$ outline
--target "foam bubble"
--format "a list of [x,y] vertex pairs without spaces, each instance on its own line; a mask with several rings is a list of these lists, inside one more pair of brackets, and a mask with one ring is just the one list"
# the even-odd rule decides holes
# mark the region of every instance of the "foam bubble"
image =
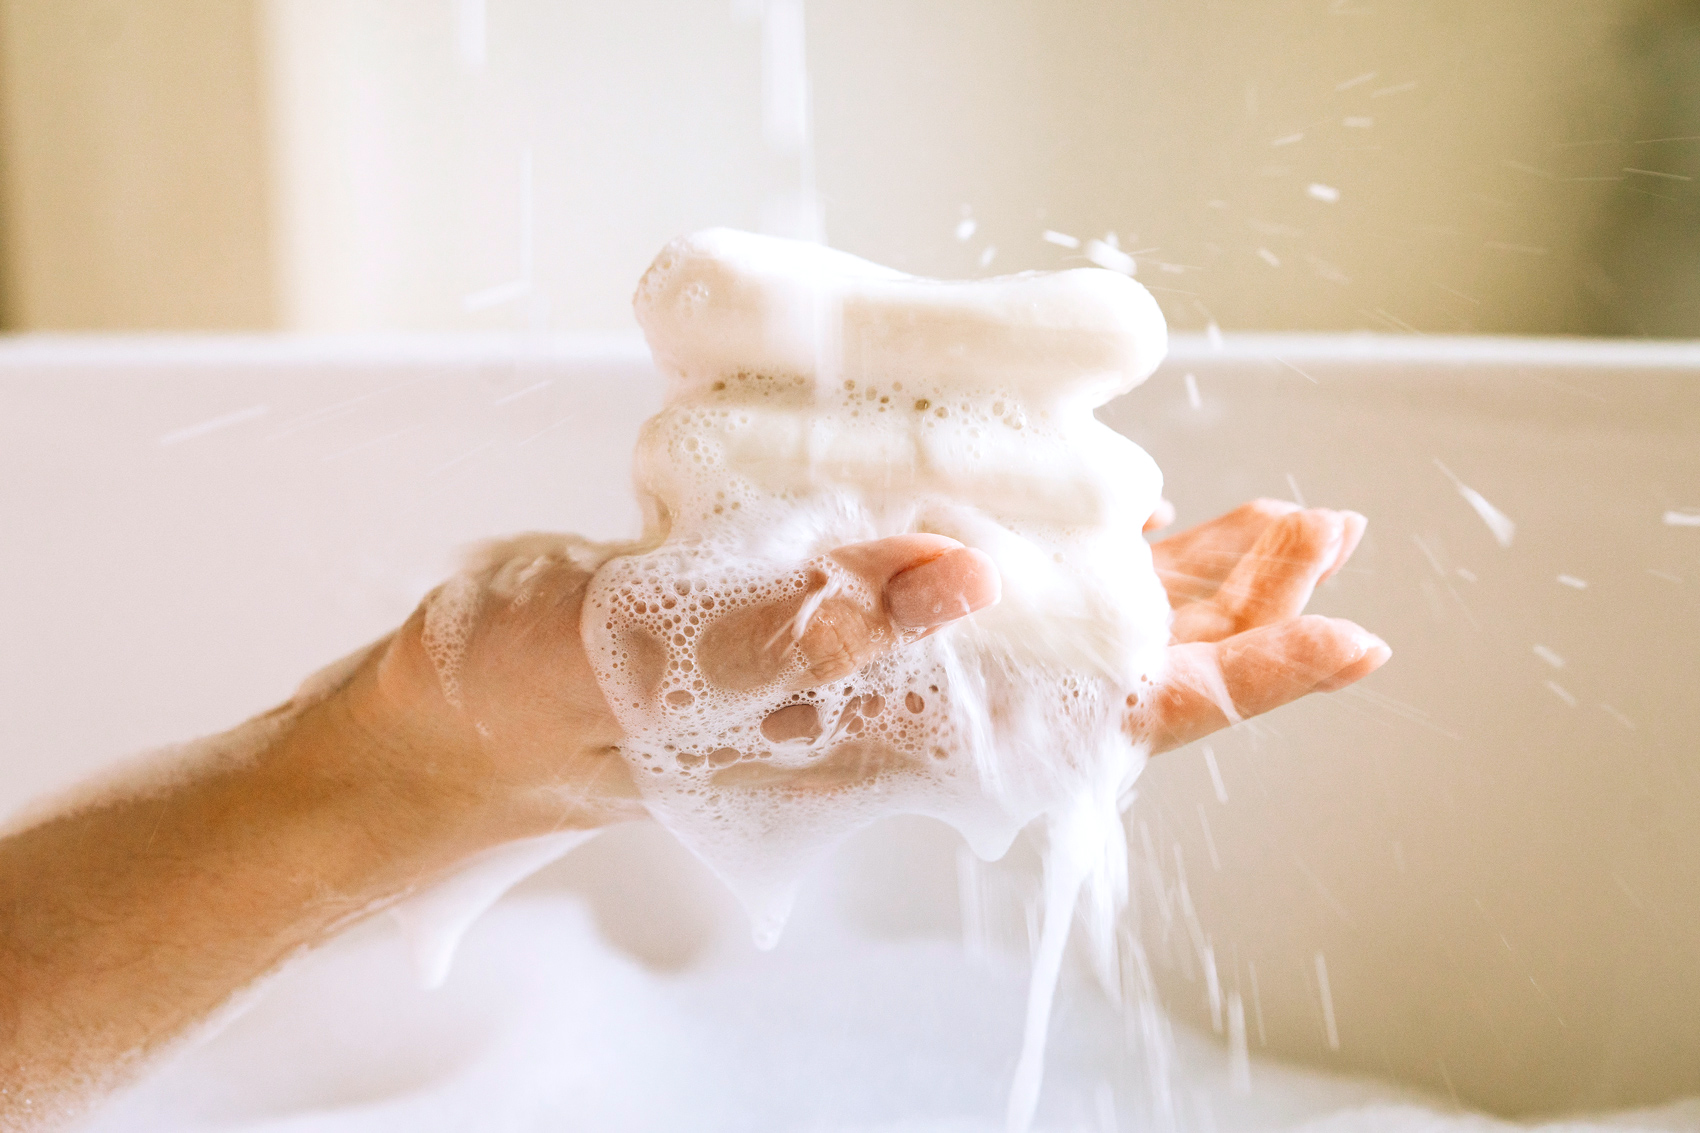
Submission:
[[474,577],[462,572],[452,578],[426,599],[422,643],[449,704],[461,707],[459,672],[481,600],[481,587]]

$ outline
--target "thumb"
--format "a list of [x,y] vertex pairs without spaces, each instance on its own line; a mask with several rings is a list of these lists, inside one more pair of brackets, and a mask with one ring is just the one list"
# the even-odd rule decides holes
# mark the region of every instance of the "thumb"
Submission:
[[706,679],[725,690],[746,691],[772,682],[790,665],[793,648],[801,655],[802,671],[792,683],[799,689],[832,682],[856,671],[901,642],[917,639],[997,601],[1002,589],[996,567],[984,553],[941,535],[912,534],[845,546],[808,565],[803,592],[730,612],[705,629],[697,647],[697,664]]

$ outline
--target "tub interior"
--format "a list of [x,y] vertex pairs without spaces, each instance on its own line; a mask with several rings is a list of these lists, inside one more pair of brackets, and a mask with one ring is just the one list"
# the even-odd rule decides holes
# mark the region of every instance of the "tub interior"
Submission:
[[[1700,525],[1700,348],[1679,345],[1268,336],[1212,344],[1181,337],[1158,375],[1102,413],[1156,456],[1185,527],[1260,494],[1357,509],[1372,520],[1363,548],[1312,607],[1358,620],[1390,641],[1395,660],[1359,689],[1302,703],[1154,762],[1129,819],[1136,851],[1135,916],[1176,1041],[1167,1067],[1077,973],[1066,983],[1040,1121],[1049,1128],[1280,1128],[1376,1106],[1386,1124],[1463,1107],[1519,1117],[1668,1105],[1634,1121],[1673,1129],[1700,1120],[1700,1012]],[[0,347],[0,579],[0,755],[10,811],[140,751],[221,729],[283,700],[306,673],[388,631],[476,539],[534,528],[613,538],[636,530],[628,463],[638,424],[660,404],[660,380],[630,339],[31,340]],[[1023,931],[1003,913],[992,942],[963,939],[965,885],[954,835],[926,820],[895,820],[867,830],[822,864],[779,951],[755,954],[733,904],[704,870],[652,826],[613,830],[519,888],[472,932],[444,989],[418,992],[387,919],[367,924],[256,992],[241,1014],[93,1118],[91,1128],[464,1128],[469,1097],[503,1127],[665,1128],[692,1106],[694,1128],[971,1128],[996,1119],[1019,1037]],[[1235,1078],[1212,985],[1247,1004],[1251,1089]],[[1505,547],[1458,486],[1464,484],[1516,524]]]

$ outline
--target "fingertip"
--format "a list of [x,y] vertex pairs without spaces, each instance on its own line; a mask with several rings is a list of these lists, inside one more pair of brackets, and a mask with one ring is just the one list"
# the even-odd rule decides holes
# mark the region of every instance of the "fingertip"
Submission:
[[979,594],[977,602],[971,604],[974,611],[990,607],[1001,601],[1002,593],[1001,573],[989,554],[978,548],[964,546],[966,577],[971,578]]
[[1337,513],[1340,517],[1343,525],[1340,541],[1333,560],[1319,581],[1323,581],[1330,578],[1340,570],[1350,558],[1359,545],[1367,527],[1367,517],[1355,511],[1345,510]]
[[1350,645],[1349,658],[1339,670],[1318,684],[1317,691],[1332,692],[1344,688],[1369,675],[1384,665],[1393,655],[1389,645],[1378,636],[1352,623],[1347,622]]
[[888,613],[894,625],[909,629],[934,629],[995,604],[1001,597],[1001,576],[990,557],[976,548],[958,545],[953,548],[896,574],[885,585],[885,599]]
[[1391,649],[1384,640],[1377,635],[1352,623],[1347,623],[1351,628],[1352,634],[1351,638],[1353,645],[1357,650],[1359,656],[1366,656],[1373,652],[1381,651],[1391,655]]
[[1362,537],[1367,527],[1368,519],[1363,514],[1350,510],[1345,510],[1340,512],[1345,524],[1345,549],[1344,554],[1349,555]]

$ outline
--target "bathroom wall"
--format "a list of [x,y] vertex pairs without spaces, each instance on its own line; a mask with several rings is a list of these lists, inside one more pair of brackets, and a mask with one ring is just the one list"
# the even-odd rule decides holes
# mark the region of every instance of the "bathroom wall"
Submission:
[[[1692,213],[1697,145],[1636,146],[1682,118],[1696,68],[1680,46],[1696,12],[1677,0],[1383,4],[1362,0],[1089,0],[1063,5],[1026,0],[633,0],[620,4],[515,0],[167,0],[136,7],[105,0],[8,0],[4,75],[11,326],[269,326],[293,330],[628,329],[627,296],[635,276],[666,237],[703,224],[773,225],[776,200],[811,180],[829,241],[922,273],[969,275],[1084,262],[1077,251],[1044,242],[1047,228],[1084,240],[1114,231],[1178,327],[1274,328],[1680,334],[1700,331],[1679,233]],[[803,154],[775,134],[774,107],[786,101],[784,62],[787,16],[801,7],[812,143]]]
[[246,0],[5,0],[0,5],[0,317],[10,329],[252,329],[277,325],[258,28]]

